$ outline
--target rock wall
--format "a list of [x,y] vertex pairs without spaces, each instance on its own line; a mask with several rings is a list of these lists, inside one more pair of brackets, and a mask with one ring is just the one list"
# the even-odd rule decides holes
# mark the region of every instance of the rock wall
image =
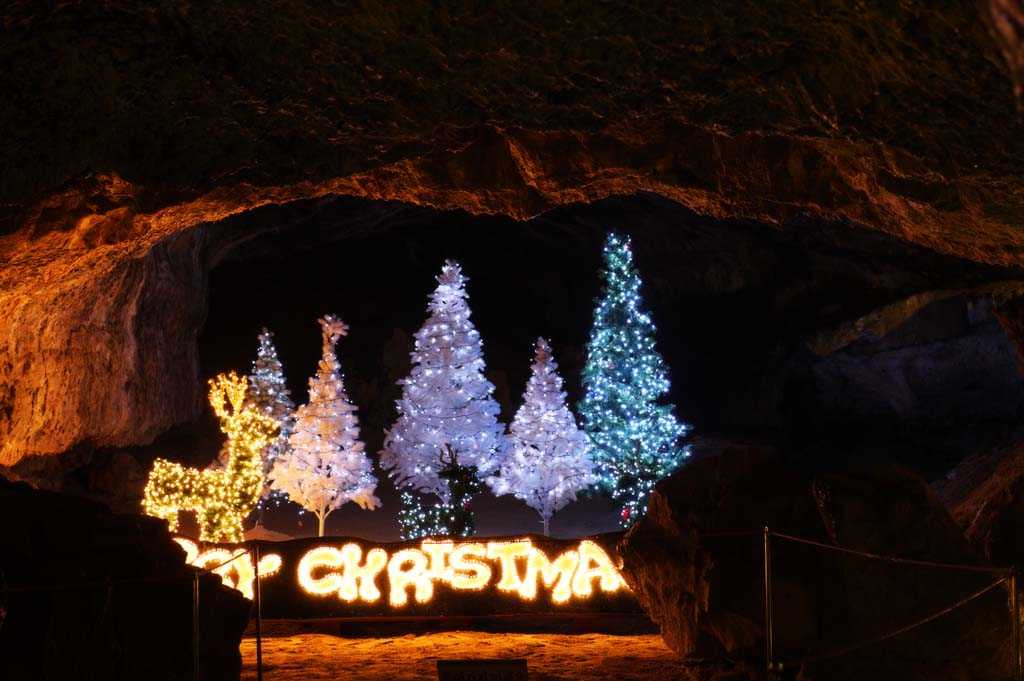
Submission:
[[[656,485],[647,515],[630,530],[619,546],[623,575],[648,614],[659,625],[666,644],[686,659],[762,679],[765,649],[764,528],[824,544],[893,557],[965,565],[984,565],[926,483],[908,470],[890,464],[815,474],[775,453],[734,447],[717,456],[694,462]],[[1009,616],[1005,583],[927,626],[914,627],[893,639],[885,636],[934,614],[998,580],[1000,575],[894,563],[836,552],[773,535],[770,541],[774,659],[800,679],[1003,679],[1010,669]]]
[[[138,515],[114,515],[101,505],[12,483],[0,476],[0,512],[9,520],[0,527],[0,569],[4,588],[0,595],[0,676],[6,679],[61,679],[84,678],[132,681],[139,679],[192,679],[193,570],[184,564],[184,551],[170,538],[164,522]],[[199,594],[200,678],[209,681],[238,680],[241,667],[239,644],[249,617],[250,604],[236,591],[222,585],[219,576],[208,574],[201,577]]]
[[164,428],[195,418],[200,388],[194,335],[203,318],[206,272],[218,256],[217,221],[256,208],[342,194],[525,219],[559,205],[642,191],[658,193],[705,217],[753,219],[769,228],[809,215],[1015,274],[1024,264],[1020,160],[1024,152],[1024,127],[1013,111],[1014,38],[976,4],[962,0],[936,9],[924,1],[874,8],[823,8],[814,2],[740,2],[726,8],[679,2],[670,8],[610,5],[580,16],[546,3],[436,12],[429,3],[407,3],[399,10],[230,2],[207,8],[174,1],[143,8],[129,2],[67,3],[51,9],[20,2],[4,9],[0,59],[11,66],[0,73],[0,120],[13,139],[0,150],[0,259],[0,465],[76,446],[145,443]]

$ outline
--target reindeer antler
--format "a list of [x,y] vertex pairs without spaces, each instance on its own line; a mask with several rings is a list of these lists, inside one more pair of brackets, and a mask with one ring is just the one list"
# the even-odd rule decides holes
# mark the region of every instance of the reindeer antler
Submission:
[[[210,387],[209,400],[218,418],[228,418],[237,413],[242,409],[247,388],[247,376],[240,377],[232,370],[229,374],[219,374],[216,378],[209,381]],[[232,408],[232,414],[229,414],[225,406],[225,396]]]

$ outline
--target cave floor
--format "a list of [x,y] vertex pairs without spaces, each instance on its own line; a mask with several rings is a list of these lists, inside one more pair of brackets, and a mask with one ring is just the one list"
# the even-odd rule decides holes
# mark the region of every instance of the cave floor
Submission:
[[[531,681],[582,679],[688,680],[692,678],[658,635],[484,633],[473,631],[450,631],[375,638],[345,638],[329,634],[283,630],[279,629],[263,638],[264,678],[270,681],[289,681],[349,678],[358,678],[362,681],[387,680],[403,681],[437,679],[436,659],[526,658]],[[242,681],[257,679],[255,638],[247,634],[240,645],[243,661]]]

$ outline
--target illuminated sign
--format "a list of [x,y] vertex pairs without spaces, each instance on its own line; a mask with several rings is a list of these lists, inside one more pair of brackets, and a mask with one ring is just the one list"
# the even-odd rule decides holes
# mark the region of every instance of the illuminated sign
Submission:
[[[382,615],[471,615],[565,611],[639,611],[637,606],[608,552],[609,537],[571,541],[542,538],[493,539],[476,541],[438,539],[377,545],[351,538],[328,543],[323,538],[262,544],[259,568],[263,609],[265,617],[351,617]],[[225,583],[252,599],[255,576],[252,555],[243,547],[217,545],[203,551],[189,540],[177,539],[186,550],[188,563],[217,572]]]

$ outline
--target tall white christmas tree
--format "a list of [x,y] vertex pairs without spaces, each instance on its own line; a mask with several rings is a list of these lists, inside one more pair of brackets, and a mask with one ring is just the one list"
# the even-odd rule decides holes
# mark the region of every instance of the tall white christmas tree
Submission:
[[549,535],[549,522],[553,514],[575,499],[578,492],[595,483],[594,466],[588,452],[588,438],[577,426],[575,419],[566,403],[566,394],[548,343],[544,338],[537,339],[531,376],[524,393],[524,402],[515,415],[510,428],[511,434],[507,437],[510,453],[500,469],[500,475],[485,479],[496,495],[512,494],[540,513],[545,537]]
[[[285,382],[282,365],[273,342],[273,333],[264,327],[258,337],[259,343],[258,353],[251,372],[248,377],[248,390],[246,394],[246,406],[255,409],[263,415],[271,418],[280,425],[280,435],[266,446],[262,453],[262,464],[265,481],[269,475],[275,461],[288,447],[288,439],[291,433],[295,406]],[[285,498],[284,494],[265,484],[260,502],[260,508],[269,499],[279,502]]]
[[[475,488],[464,479],[466,475],[485,476],[497,471],[504,453],[503,426],[498,420],[499,406],[493,397],[494,385],[485,378],[481,338],[471,322],[465,287],[466,278],[457,263],[448,260],[437,280],[438,286],[430,297],[428,306],[429,318],[416,334],[410,376],[401,382],[403,393],[397,403],[398,418],[386,436],[379,461],[403,493],[404,512],[401,517],[404,537],[411,538],[432,534],[472,533],[472,522],[466,490]],[[463,484],[453,485],[454,479],[462,479]]]
[[334,316],[328,315],[319,320],[322,328],[323,352],[317,373],[309,382],[309,402],[297,409],[294,429],[289,439],[289,449],[277,459],[271,473],[272,487],[288,495],[291,499],[316,516],[319,522],[319,535],[323,536],[325,519],[332,512],[351,500],[364,509],[371,510],[380,506],[380,501],[374,494],[378,480],[372,473],[372,463],[365,454],[363,444],[360,440],[356,408],[348,399],[336,354],[336,345],[341,336],[347,335],[347,326]]

